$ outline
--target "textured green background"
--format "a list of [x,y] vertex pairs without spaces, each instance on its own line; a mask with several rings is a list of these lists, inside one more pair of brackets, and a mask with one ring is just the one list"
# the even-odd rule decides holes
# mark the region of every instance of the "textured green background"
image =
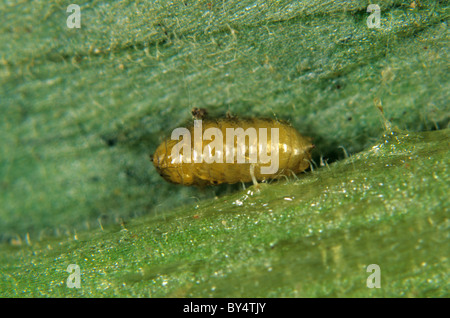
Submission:
[[[3,296],[358,296],[448,296],[447,258],[449,193],[448,130],[449,117],[448,6],[442,1],[417,1],[414,9],[405,1],[382,1],[380,30],[366,27],[368,1],[84,1],[81,7],[82,29],[68,29],[66,7],[73,1],[0,2],[0,180],[0,291]],[[212,114],[222,115],[229,110],[238,115],[273,116],[289,120],[303,134],[314,137],[316,163],[322,156],[338,163],[298,177],[302,180],[269,184],[251,201],[241,200],[247,192],[233,186],[199,189],[166,184],[155,172],[147,157],[170,131],[189,120],[189,111],[193,106],[208,108]],[[365,266],[372,263],[381,265],[384,285],[379,291],[365,288]],[[82,266],[83,288],[75,291],[65,287],[66,267],[72,263]],[[411,135],[383,137],[384,125],[376,106],[381,104],[390,123]],[[375,155],[371,147],[385,144],[386,140],[390,146]],[[355,156],[345,159],[343,148]],[[284,197],[295,197],[287,207]]]

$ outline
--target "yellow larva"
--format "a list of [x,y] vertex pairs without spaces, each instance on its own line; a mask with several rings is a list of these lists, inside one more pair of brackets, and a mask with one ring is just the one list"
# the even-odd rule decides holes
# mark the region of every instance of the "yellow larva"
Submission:
[[[174,148],[181,143],[179,139],[173,140],[169,138],[162,143],[156,150],[152,159],[154,165],[159,174],[166,180],[170,182],[185,185],[208,185],[226,183],[231,184],[239,182],[254,182],[277,178],[287,175],[296,174],[308,168],[310,164],[312,145],[311,138],[303,136],[289,124],[280,120],[255,118],[245,119],[231,117],[216,119],[206,119],[201,122],[201,130],[197,127],[197,132],[201,131],[202,140],[200,156],[224,155],[222,162],[205,162],[207,158],[201,157],[196,163],[194,159],[187,163],[193,156],[185,157],[189,152],[193,154],[198,153],[193,137],[190,141],[190,149],[185,154],[183,150],[179,152],[178,156],[174,156]],[[251,146],[250,136],[246,135],[238,144],[238,138],[234,138],[231,150],[226,147],[227,142],[226,135],[231,130],[226,128],[231,128],[236,131],[240,128],[247,132],[252,131],[256,132],[256,139],[257,143]],[[278,169],[268,174],[262,172],[261,168],[265,167],[267,171],[271,163],[262,160],[261,150],[269,156],[277,153],[273,150],[273,145],[277,146]],[[220,150],[211,146],[216,137],[204,138],[205,133],[210,127],[223,134],[223,146]],[[240,153],[245,156],[246,162],[238,162],[238,146]],[[271,141],[273,131],[278,133],[278,143]],[[196,132],[193,125],[185,128],[194,136]],[[251,157],[251,151],[256,149],[260,151],[257,156]],[[234,155],[226,159],[226,155],[234,149]],[[268,133],[263,135],[265,127]]]

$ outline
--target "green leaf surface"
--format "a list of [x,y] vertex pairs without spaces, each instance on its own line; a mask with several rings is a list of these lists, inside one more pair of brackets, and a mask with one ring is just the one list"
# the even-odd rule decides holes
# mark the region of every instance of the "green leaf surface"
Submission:
[[[81,4],[81,29],[69,29],[66,24],[68,1],[1,1],[0,6],[0,242],[0,295],[4,297],[82,297],[115,296],[192,297],[448,297],[448,220],[450,183],[449,154],[448,5],[443,1],[383,1],[380,5],[381,28],[368,28],[368,1],[86,1]],[[242,190],[242,185],[200,188],[169,185],[156,173],[148,157],[173,129],[189,122],[191,107],[207,108],[212,115],[222,116],[228,111],[241,116],[264,116],[289,120],[302,134],[315,138],[314,170],[300,175]],[[71,289],[66,286],[68,264],[81,266],[81,289]],[[367,265],[378,264],[381,270],[381,288],[367,288]]]

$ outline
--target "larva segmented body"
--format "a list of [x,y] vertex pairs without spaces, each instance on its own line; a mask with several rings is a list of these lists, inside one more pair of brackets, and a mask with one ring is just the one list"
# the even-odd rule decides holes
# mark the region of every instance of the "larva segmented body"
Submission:
[[[170,182],[185,185],[205,185],[227,183],[231,184],[239,182],[260,181],[298,173],[308,168],[310,164],[312,145],[311,138],[302,136],[299,132],[286,122],[273,119],[252,118],[248,119],[235,118],[203,119],[200,127],[195,125],[186,128],[190,135],[195,135],[184,145],[190,147],[184,148],[175,156],[174,151],[180,149],[180,139],[166,139],[156,150],[152,159],[154,165],[159,174],[166,180]],[[240,128],[245,134],[240,140],[237,135],[227,139],[231,131],[237,132]],[[196,133],[201,135],[201,144],[196,146]],[[270,170],[269,166],[276,169],[262,174],[263,169]],[[219,142],[214,147],[212,142]],[[217,133],[212,136],[211,131]],[[243,157],[246,162],[241,162]],[[211,160],[213,156],[215,161]]]

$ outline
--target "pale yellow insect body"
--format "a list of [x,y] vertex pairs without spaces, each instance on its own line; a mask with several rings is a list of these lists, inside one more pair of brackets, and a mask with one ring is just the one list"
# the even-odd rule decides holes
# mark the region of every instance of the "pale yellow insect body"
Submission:
[[[187,160],[182,152],[176,159],[171,151],[181,141],[169,139],[165,140],[156,150],[152,158],[155,168],[164,179],[170,182],[185,185],[206,185],[226,183],[231,184],[239,182],[262,181],[300,173],[310,166],[311,151],[314,147],[311,142],[311,138],[302,136],[298,131],[289,124],[280,120],[254,118],[248,119],[232,118],[204,119],[201,128],[202,134],[210,128],[217,128],[223,134],[223,149],[216,149],[211,146],[215,139],[201,141],[203,151],[200,155],[205,157],[196,162]],[[236,149],[231,163],[224,159],[227,152],[226,145],[226,136],[227,128],[241,129],[255,128],[258,144],[252,146],[265,151],[271,156],[272,148],[271,132],[264,136],[260,135],[260,128],[265,128],[270,132],[273,127],[278,131],[278,141],[276,145],[278,150],[278,169],[271,174],[262,174],[261,167],[269,167],[271,163],[263,162],[258,154],[256,161],[238,162],[237,148],[240,147],[241,154],[245,153],[246,160],[252,156],[250,141],[238,145],[236,137],[233,145]],[[207,162],[208,157],[219,155],[223,155],[223,162]],[[194,138],[191,142],[192,153],[196,153]],[[266,137],[265,150],[262,145],[260,137]],[[190,133],[194,134],[194,126],[186,127]]]

